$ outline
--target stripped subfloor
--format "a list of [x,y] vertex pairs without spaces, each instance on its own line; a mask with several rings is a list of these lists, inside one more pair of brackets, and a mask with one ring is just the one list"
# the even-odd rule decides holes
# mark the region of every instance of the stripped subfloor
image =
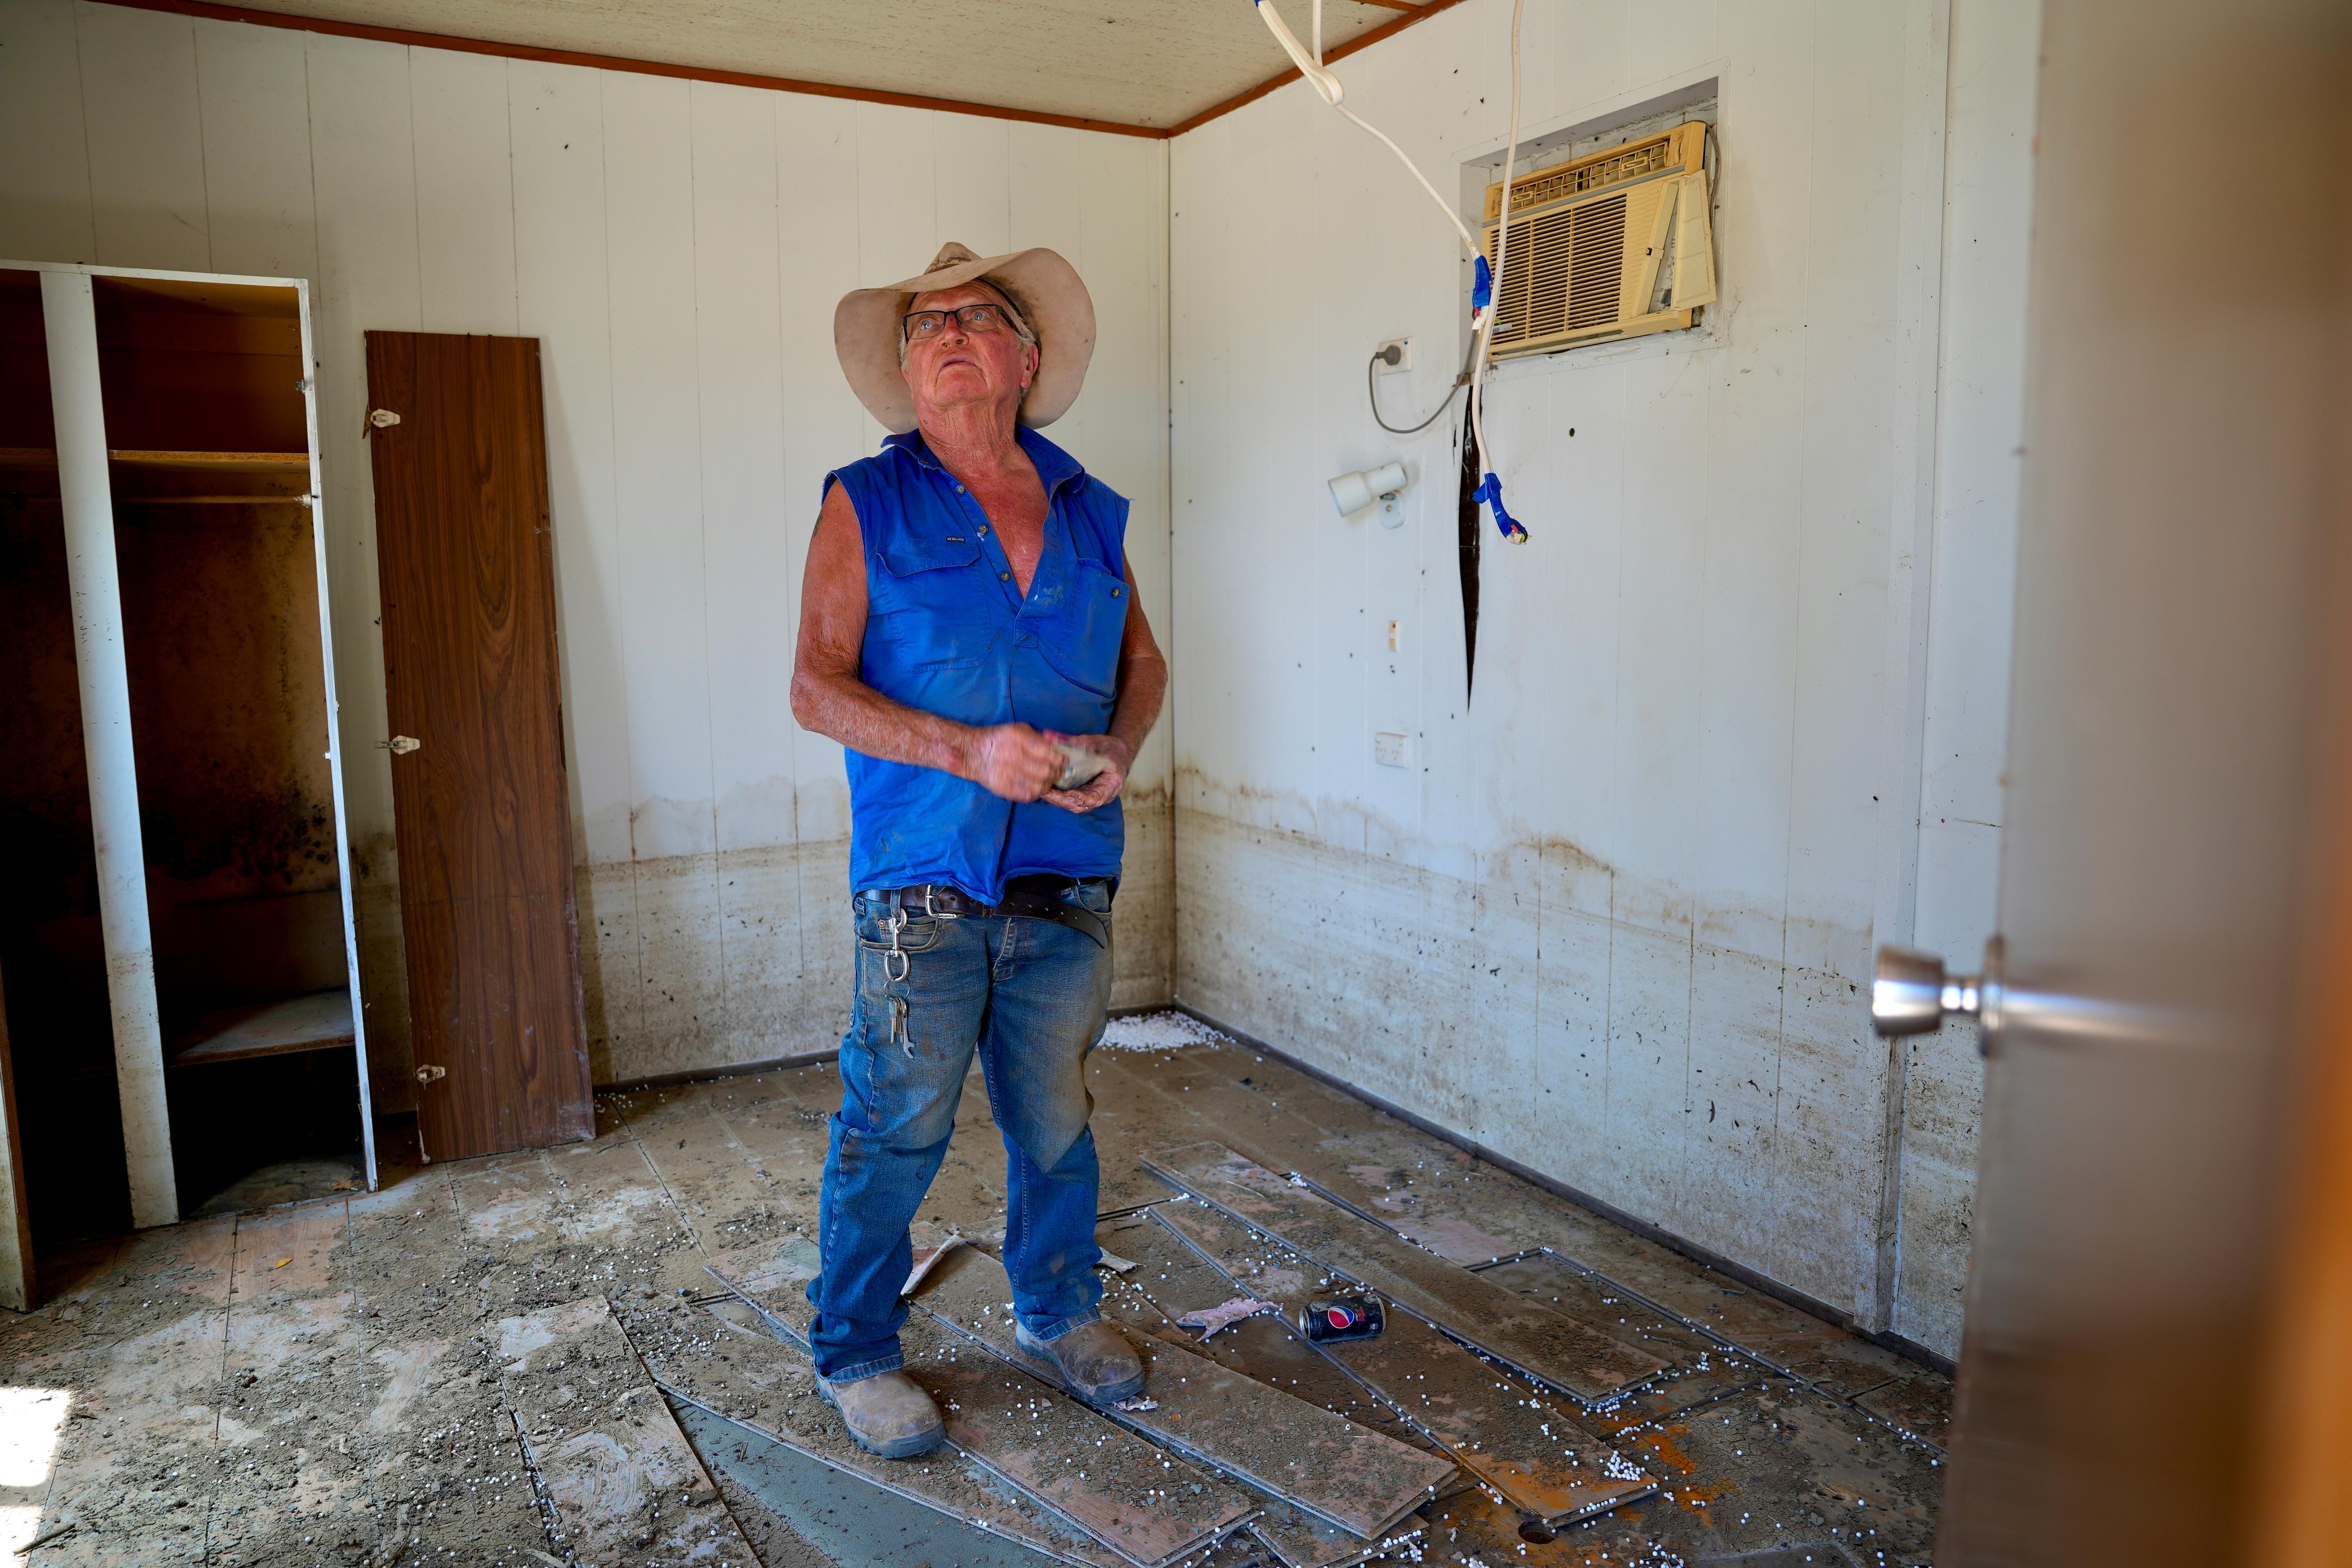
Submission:
[[[945,1268],[919,1322],[929,1353],[999,1380],[1036,1429],[992,1472],[979,1409],[963,1451],[862,1470],[815,1400],[785,1335],[709,1270],[762,1248],[807,1254],[836,1078],[826,1066],[600,1099],[593,1142],[421,1169],[380,1191],[85,1245],[44,1261],[42,1310],[0,1321],[0,1545],[31,1564],[730,1563],[741,1568],[935,1568],[1145,1561],[1177,1541],[1202,1568],[1363,1560],[1668,1568],[1794,1548],[1790,1560],[1873,1567],[1929,1561],[1950,1387],[1943,1376],[1712,1272],[1240,1046],[1211,1043],[1091,1058],[1108,1248],[1135,1266],[1111,1278],[1106,1311],[1165,1364],[1199,1370],[1227,1401],[1255,1380],[1354,1424],[1323,1433],[1299,1410],[1299,1438],[1371,1454],[1415,1488],[1458,1460],[1454,1479],[1372,1541],[1332,1524],[1388,1525],[1393,1504],[1216,1436],[1147,1416],[1047,1415],[1065,1397],[995,1353]],[[1412,1238],[1425,1252],[1385,1258],[1401,1279],[1444,1258],[1476,1282],[1428,1278],[1381,1342],[1318,1351],[1271,1315],[1246,1319],[1205,1342],[1174,1319],[1244,1294],[1285,1306],[1347,1283],[1327,1271]],[[1086,1508],[1037,1481],[1063,1428],[1132,1464],[1160,1444],[1192,1521],[1110,1551],[1085,1534]],[[1003,1150],[976,1083],[920,1224],[988,1244],[1003,1222]],[[1531,1367],[1481,1359],[1478,1325],[1441,1321],[1498,1291],[1570,1321],[1575,1359]],[[1243,1213],[1179,1194],[1144,1160],[1208,1181],[1197,1146],[1214,1143],[1316,1202]],[[1330,1229],[1285,1239],[1282,1226],[1350,1214],[1344,1258]]]

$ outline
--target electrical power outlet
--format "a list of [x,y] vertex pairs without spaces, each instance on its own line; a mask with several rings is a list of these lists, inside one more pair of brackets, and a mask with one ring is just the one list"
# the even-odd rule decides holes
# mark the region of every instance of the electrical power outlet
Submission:
[[[1381,361],[1380,369],[1383,373],[1410,371],[1412,367],[1412,342],[1408,337],[1382,342],[1375,347],[1375,357]],[[1389,357],[1392,352],[1395,356],[1392,361]]]
[[1374,738],[1374,761],[1381,765],[1402,768],[1409,766],[1409,739],[1405,734],[1397,732],[1376,732]]

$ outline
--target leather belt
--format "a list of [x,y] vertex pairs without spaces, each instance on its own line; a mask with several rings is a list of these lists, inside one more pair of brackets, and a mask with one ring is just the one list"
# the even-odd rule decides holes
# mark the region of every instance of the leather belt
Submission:
[[1087,880],[1111,881],[1108,879],[1083,879],[1043,874],[1016,878],[1008,883],[1002,901],[992,905],[981,902],[949,884],[924,884],[897,889],[870,890],[860,897],[876,899],[908,912],[950,918],[1013,918],[1044,920],[1078,931],[1105,949],[1108,946],[1109,924],[1100,916],[1060,896],[1084,885]]

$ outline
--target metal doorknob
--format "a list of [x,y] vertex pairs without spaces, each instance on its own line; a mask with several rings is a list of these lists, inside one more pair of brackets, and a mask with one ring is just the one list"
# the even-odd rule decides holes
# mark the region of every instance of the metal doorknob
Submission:
[[1935,1032],[1948,1017],[1965,1017],[1990,1024],[1999,985],[2000,938],[1988,942],[1985,975],[1949,975],[1937,954],[1888,944],[1878,949],[1872,991],[1872,1016],[1877,1035],[1891,1037]]

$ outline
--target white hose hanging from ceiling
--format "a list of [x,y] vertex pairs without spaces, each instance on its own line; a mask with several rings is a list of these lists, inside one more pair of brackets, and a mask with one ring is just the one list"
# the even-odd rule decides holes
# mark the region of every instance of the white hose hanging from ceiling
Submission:
[[1472,330],[1477,347],[1472,357],[1469,417],[1481,482],[1472,495],[1490,507],[1499,531],[1515,542],[1526,542],[1528,533],[1505,510],[1499,479],[1489,458],[1483,426],[1483,379],[1491,343],[1495,313],[1490,306],[1507,251],[1512,176],[1515,171],[1520,113],[1520,24],[1525,0],[1514,0],[1510,48],[1512,87],[1508,146],[1502,176],[1503,194],[1496,255],[1491,269],[1476,239],[1455,209],[1392,140],[1345,106],[1343,85],[1321,62],[1321,0],[1313,0],[1315,50],[1311,53],[1291,32],[1269,0],[1252,1],[1281,47],[1311,87],[1341,115],[1380,141],[1401,161],[1455,228],[1478,271],[1473,295]]

